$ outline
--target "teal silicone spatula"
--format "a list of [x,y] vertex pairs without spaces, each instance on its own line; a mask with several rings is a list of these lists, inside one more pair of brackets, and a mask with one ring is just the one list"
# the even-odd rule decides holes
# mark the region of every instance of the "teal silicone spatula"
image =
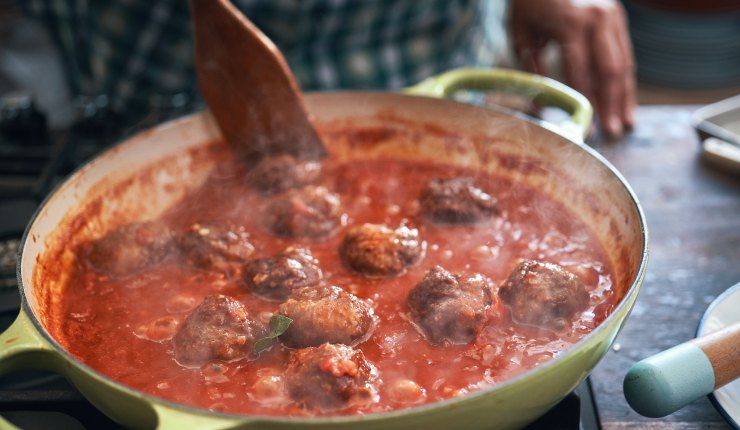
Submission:
[[662,417],[672,413],[689,403],[727,384],[740,377],[740,323],[736,323],[716,332],[692,340],[662,352],[636,363],[628,372],[623,382],[624,394],[629,404],[636,412],[648,417]]

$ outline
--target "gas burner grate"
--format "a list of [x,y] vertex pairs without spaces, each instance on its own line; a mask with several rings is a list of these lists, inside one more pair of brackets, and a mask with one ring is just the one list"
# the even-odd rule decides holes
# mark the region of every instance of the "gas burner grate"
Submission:
[[0,330],[4,330],[16,315],[19,309],[20,301],[17,284],[16,273],[16,265],[18,250],[20,243],[20,235],[9,238],[0,238]]
[[13,289],[17,288],[17,283],[15,273],[17,256],[20,240],[18,239],[10,239],[8,240],[0,241],[0,290]]

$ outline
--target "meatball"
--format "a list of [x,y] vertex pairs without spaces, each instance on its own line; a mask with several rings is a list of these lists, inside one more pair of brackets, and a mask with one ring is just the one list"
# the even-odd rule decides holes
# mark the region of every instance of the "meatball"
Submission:
[[298,188],[316,181],[321,173],[321,162],[314,160],[301,160],[292,155],[286,154],[277,155],[263,158],[255,167],[250,174],[251,183],[262,193],[266,195],[278,193],[293,188]]
[[560,330],[571,324],[571,320],[577,312],[584,310],[589,300],[589,295],[581,281],[573,274],[555,264],[528,260],[524,260],[512,271],[508,278],[500,287],[499,294],[504,303],[508,305],[513,320],[518,323],[537,326],[543,328]]
[[275,197],[266,208],[265,221],[268,229],[277,235],[287,237],[317,239],[326,237],[340,226],[342,219],[339,197],[322,186],[308,186],[298,190],[292,190]]
[[351,228],[346,234],[340,246],[339,252],[345,264],[357,272],[369,277],[380,277],[401,275],[410,266],[418,262],[423,256],[425,249],[425,243],[420,239],[418,229],[402,225],[394,230],[382,225],[368,224]]
[[121,276],[137,273],[164,259],[172,250],[171,231],[162,224],[154,222],[131,223],[120,227],[88,245],[85,253],[94,270],[108,275]]
[[300,288],[316,286],[322,280],[322,273],[317,261],[308,249],[289,247],[284,251],[270,258],[255,259],[246,265],[244,278],[246,286],[255,294],[267,300],[278,301],[285,301],[292,291]]
[[264,330],[256,321],[252,319],[242,304],[233,298],[218,294],[214,294],[206,297],[203,301],[187,318],[181,325],[173,339],[175,358],[181,364],[187,366],[199,366],[211,360],[233,361],[244,358],[250,355],[254,343],[261,335]]
[[196,267],[207,270],[212,270],[224,272],[242,264],[249,258],[254,251],[254,247],[250,241],[250,236],[243,227],[239,227],[212,223],[194,223],[188,229],[179,239],[179,246],[189,263]]
[[472,178],[465,177],[448,179],[434,179],[428,182],[421,192],[420,199],[421,212],[434,222],[461,224],[478,222],[497,213],[495,200],[488,194],[475,186]]
[[295,291],[287,301],[280,305],[279,313],[292,319],[293,323],[280,338],[284,345],[293,348],[299,348],[320,345],[325,342],[349,345],[355,345],[367,339],[375,326],[376,317],[370,303],[344,291],[340,288],[324,286],[318,288],[312,287],[304,288]]
[[423,279],[412,289],[407,298],[411,319],[422,334],[433,344],[466,344],[472,342],[483,327],[486,320],[486,312],[492,303],[492,283],[490,279],[478,273],[468,275],[452,274],[440,266],[436,266],[427,272]]
[[373,365],[366,360],[362,351],[343,345],[326,344],[320,346],[301,349],[291,353],[286,371],[286,383],[290,397],[298,404],[308,409],[326,411],[344,409],[348,407],[371,402],[377,398],[377,371]]

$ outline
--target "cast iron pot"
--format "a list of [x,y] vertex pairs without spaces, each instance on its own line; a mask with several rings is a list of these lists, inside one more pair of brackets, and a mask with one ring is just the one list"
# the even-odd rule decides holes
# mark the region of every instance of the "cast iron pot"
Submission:
[[[203,182],[216,163],[206,148],[219,138],[218,129],[208,113],[200,113],[167,123],[135,135],[101,155],[77,171],[47,198],[31,221],[21,242],[18,276],[22,305],[17,321],[0,337],[0,374],[21,369],[43,369],[62,373],[97,407],[118,422],[133,428],[181,429],[186,428],[213,429],[377,429],[518,428],[536,419],[574,389],[589,373],[608,350],[632,308],[645,273],[648,247],[644,216],[637,199],[623,177],[605,160],[581,140],[591,120],[591,108],[585,98],[571,89],[552,80],[516,71],[464,69],[452,71],[425,81],[403,94],[358,92],[308,93],[304,100],[321,133],[327,136],[339,126],[366,130],[381,126],[395,128],[395,138],[370,145],[354,145],[346,138],[326,140],[332,157],[362,160],[379,156],[418,160],[432,160],[478,168],[522,182],[567,205],[584,220],[603,245],[613,269],[615,286],[624,298],[609,317],[582,340],[550,361],[501,383],[457,398],[388,413],[318,418],[291,418],[229,415],[177,404],[125,387],[84,364],[68,353],[55,336],[57,324],[63,324],[52,311],[65,286],[65,271],[49,269],[72,263],[74,255],[70,250],[80,241],[99,236],[121,223],[152,219]],[[539,102],[560,106],[571,114],[564,125],[547,124],[442,98],[462,89],[503,89],[530,96]],[[95,217],[80,225],[79,215],[92,204],[98,205]]]

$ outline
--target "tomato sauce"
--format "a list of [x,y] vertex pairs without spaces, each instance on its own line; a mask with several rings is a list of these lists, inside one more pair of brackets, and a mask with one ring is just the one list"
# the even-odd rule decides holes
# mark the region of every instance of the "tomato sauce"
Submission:
[[[290,350],[278,344],[252,361],[214,362],[199,368],[185,368],[174,360],[171,338],[180,323],[208,294],[219,293],[239,299],[252,315],[266,322],[280,303],[264,301],[245,290],[241,279],[196,269],[175,254],[139,274],[118,278],[93,273],[81,254],[74,268],[61,307],[65,321],[60,332],[70,352],[82,361],[116,381],[149,394],[188,405],[239,414],[287,416],[373,413],[401,409],[456,396],[504,381],[555,357],[590,332],[610,313],[620,299],[613,286],[613,276],[605,254],[598,241],[572,211],[529,187],[498,177],[447,165],[385,159],[351,163],[326,160],[321,183],[340,195],[345,218],[342,229],[323,241],[305,241],[272,236],[262,224],[260,213],[267,200],[245,182],[245,168],[237,161],[222,163],[201,188],[169,210],[161,219],[177,232],[195,222],[216,221],[245,226],[256,249],[253,258],[271,256],[290,245],[299,244],[310,249],[320,263],[326,284],[335,285],[371,302],[380,321],[369,339],[357,346],[379,371],[379,402],[331,412],[309,411],[296,406],[282,391],[281,378]],[[572,325],[559,333],[513,323],[502,304],[492,307],[486,326],[472,345],[430,346],[409,321],[405,302],[409,291],[434,264],[453,272],[481,272],[499,285],[523,257],[559,264],[577,275],[590,293],[590,305],[572,321]],[[418,227],[427,245],[425,257],[399,277],[367,279],[344,267],[337,250],[347,227],[366,222],[385,224],[393,229],[405,220]],[[497,199],[499,214],[480,224],[462,226],[434,225],[419,216],[418,196],[423,185],[432,178],[449,178],[466,175],[475,177],[478,185]]]

